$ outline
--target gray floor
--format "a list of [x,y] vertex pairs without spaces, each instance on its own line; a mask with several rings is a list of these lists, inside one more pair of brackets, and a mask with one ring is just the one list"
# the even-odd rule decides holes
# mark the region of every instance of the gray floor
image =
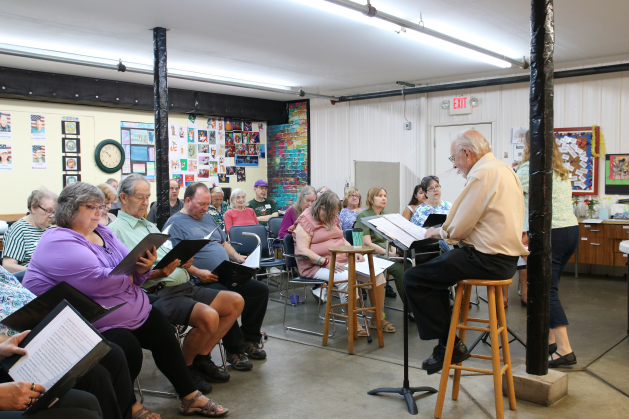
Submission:
[[[232,377],[229,383],[215,385],[211,397],[230,409],[229,417],[250,418],[380,418],[384,416],[404,417],[408,415],[404,401],[397,395],[368,396],[367,391],[377,387],[400,387],[403,376],[403,352],[402,313],[387,309],[387,319],[397,327],[398,332],[384,335],[385,346],[379,349],[376,338],[370,345],[364,337],[354,342],[355,355],[347,355],[347,333],[341,325],[327,347],[321,347],[321,337],[285,330],[282,325],[283,305],[270,301],[263,328],[269,337],[265,347],[269,355],[267,360],[254,362],[254,370],[247,372],[229,371]],[[579,364],[569,371],[569,395],[549,408],[518,401],[517,410],[509,412],[505,397],[505,417],[629,418],[629,340],[627,336],[627,281],[622,279],[580,275],[579,280],[567,274],[561,282],[561,298],[570,322],[569,335]],[[492,377],[467,374],[462,380],[462,389],[458,401],[453,401],[447,396],[442,418],[480,418],[495,417]],[[428,376],[420,369],[421,361],[430,355],[434,342],[421,342],[412,322],[409,328],[410,367],[409,371],[410,385],[438,387],[439,374]],[[322,331],[324,323],[317,319],[317,305],[310,297],[305,305],[287,308],[290,324]],[[526,308],[520,306],[516,285],[512,285],[509,292],[510,304],[507,310],[507,321],[510,328],[524,339],[526,334]],[[172,391],[172,387],[155,367],[148,351],[140,377],[143,388]],[[177,416],[178,400],[146,394],[145,405],[167,418]],[[416,395],[419,417],[433,417],[436,395]],[[524,363],[525,350],[517,341],[510,344],[514,364]],[[471,315],[487,318],[486,304],[481,301],[480,306],[472,308]],[[474,353],[490,354],[490,346],[480,343]],[[386,305],[400,307],[400,300],[387,298]],[[468,342],[475,339],[478,333],[468,333]],[[467,363],[487,366],[483,361],[475,360]],[[212,358],[220,359],[216,350]]]

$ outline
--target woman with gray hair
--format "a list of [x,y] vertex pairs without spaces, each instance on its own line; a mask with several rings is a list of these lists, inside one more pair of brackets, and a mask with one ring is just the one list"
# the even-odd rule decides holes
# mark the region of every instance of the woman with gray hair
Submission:
[[441,199],[441,187],[438,176],[430,175],[423,178],[420,184],[423,191],[425,191],[426,199],[424,202],[417,206],[413,215],[410,221],[418,226],[422,226],[430,214],[448,214],[452,206],[451,202],[443,201]]
[[33,190],[27,200],[28,214],[13,224],[4,235],[4,245],[2,265],[7,270],[12,273],[18,273],[18,279],[21,279],[28,266],[36,246],[42,235],[51,225],[55,216],[57,195],[44,189]]
[[[337,195],[329,190],[321,194],[310,207],[301,214],[293,226],[288,229],[292,233],[296,247],[296,253],[307,257],[308,259],[296,258],[299,274],[303,277],[328,280],[333,269],[335,281],[345,281],[349,280],[346,265],[348,254],[336,254],[336,266],[330,266],[331,256],[329,248],[337,246],[351,246],[343,237],[343,232],[340,227],[340,222],[337,215],[341,209],[341,203]],[[384,274],[379,274],[376,279],[378,301],[370,303],[384,308],[384,288],[385,282]],[[370,278],[357,272],[356,278],[358,282],[370,281]],[[346,291],[348,286],[347,282],[343,282],[337,285],[339,290]],[[367,332],[358,324],[358,336],[367,336]],[[347,303],[348,297],[346,293],[340,293],[341,303]],[[356,260],[361,263],[365,260],[362,255],[356,253]]]
[[226,232],[229,233],[230,228],[235,225],[254,225],[258,224],[258,220],[254,210],[251,208],[247,208],[246,192],[238,187],[231,193],[231,209],[225,212],[225,224]]
[[312,203],[316,200],[317,196],[316,190],[311,185],[305,185],[301,190],[296,202],[292,206],[288,208],[283,218],[278,235],[278,239],[283,239],[288,233],[289,235],[288,229],[294,224],[298,217],[302,214],[304,210],[310,207]]
[[[201,413],[208,416],[222,415],[227,411],[197,391],[172,328],[165,316],[157,309],[153,309],[147,296],[140,287],[151,275],[151,268],[157,259],[155,247],[136,262],[136,270],[131,274],[109,275],[112,271],[130,252],[111,231],[99,222],[104,207],[105,197],[97,187],[79,181],[66,187],[59,196],[56,217],[58,227],[43,234],[30,263],[23,285],[36,295],[40,295],[60,282],[65,281],[105,307],[121,305],[119,309],[92,324],[110,341],[121,347],[125,353],[132,382],[138,377],[142,363],[142,348],[150,350],[158,368],[169,380],[181,398],[180,413],[187,414]],[[145,415],[155,419],[157,415],[150,412]],[[119,190],[124,191],[125,179]],[[141,197],[148,202],[148,196]]]

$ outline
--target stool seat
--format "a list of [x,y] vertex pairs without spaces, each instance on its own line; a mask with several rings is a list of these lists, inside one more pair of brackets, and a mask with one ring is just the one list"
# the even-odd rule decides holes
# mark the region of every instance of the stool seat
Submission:
[[364,246],[337,246],[328,249],[332,253],[339,253],[358,254],[356,253],[365,254],[370,254],[375,252],[375,248]]
[[476,279],[464,279],[466,280],[461,280],[456,283],[461,285],[478,286],[499,286],[508,285],[512,284],[513,280],[511,279],[498,280]]

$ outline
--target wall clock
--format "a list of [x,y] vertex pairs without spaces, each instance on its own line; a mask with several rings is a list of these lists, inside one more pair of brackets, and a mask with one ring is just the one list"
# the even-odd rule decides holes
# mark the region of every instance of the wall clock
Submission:
[[95,159],[96,163],[101,170],[107,173],[113,173],[119,171],[125,163],[125,151],[121,144],[114,140],[110,139],[102,140],[96,147],[95,152]]

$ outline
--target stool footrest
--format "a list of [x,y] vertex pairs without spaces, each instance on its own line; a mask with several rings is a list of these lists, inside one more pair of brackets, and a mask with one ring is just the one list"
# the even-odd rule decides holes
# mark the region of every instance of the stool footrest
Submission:
[[351,310],[356,313],[361,312],[368,311],[375,312],[375,307],[366,307],[368,308],[363,308],[357,309]]
[[[486,360],[492,360],[494,359],[490,356],[481,355],[471,354],[471,357],[474,358]],[[499,361],[504,362],[504,359],[502,358],[499,359],[501,360]]]
[[484,323],[489,324],[489,320],[487,319],[486,319],[468,318],[467,321],[469,322],[473,322]]
[[457,365],[451,365],[449,368],[463,371],[467,371],[480,373],[489,375],[493,375],[493,371],[482,369]]
[[344,314],[330,312],[330,316],[331,316],[339,317],[347,319],[348,316]]
[[490,330],[489,328],[485,328],[470,326],[463,325],[459,324],[458,326],[457,324],[457,329],[468,330],[483,332],[490,332]]
[[501,370],[501,376],[504,375],[504,374],[509,367],[510,369],[510,365],[506,365],[508,364],[504,365],[502,369]]

